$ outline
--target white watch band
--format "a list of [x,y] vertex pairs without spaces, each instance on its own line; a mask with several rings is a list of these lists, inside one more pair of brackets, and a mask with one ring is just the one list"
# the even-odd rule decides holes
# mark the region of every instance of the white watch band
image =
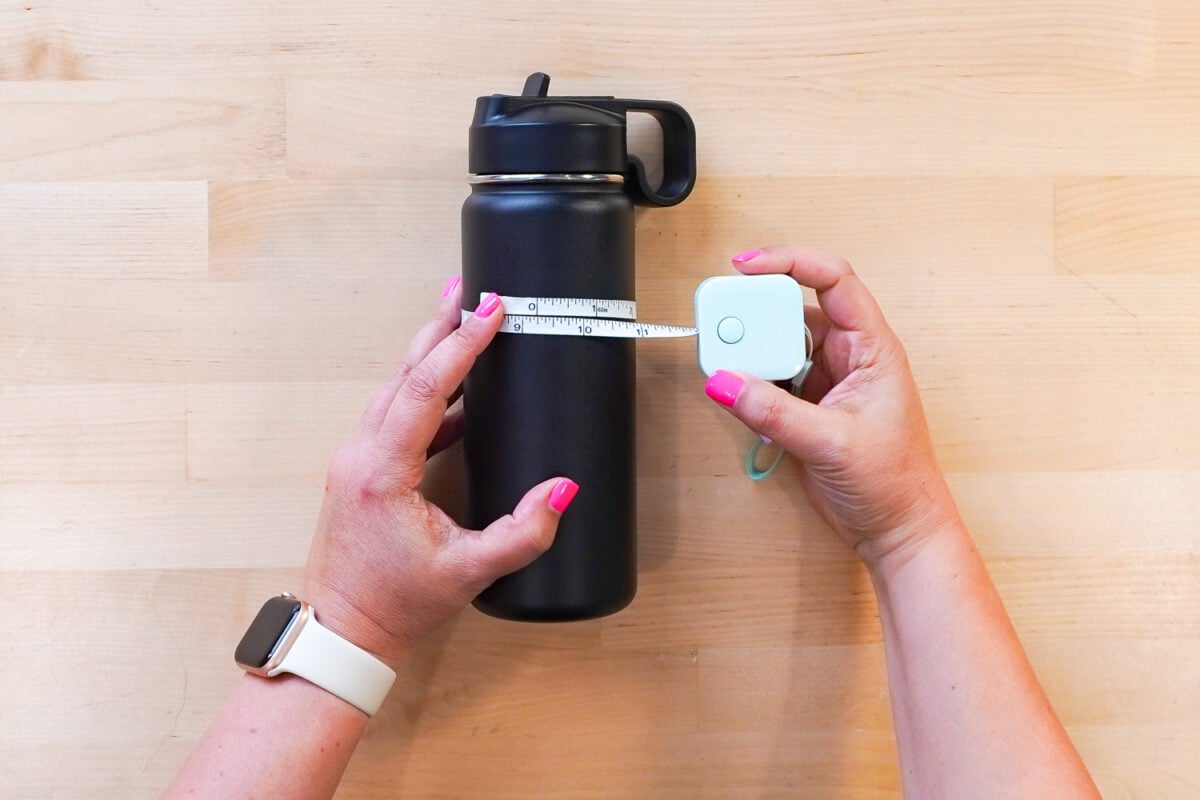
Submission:
[[297,675],[341,698],[371,716],[376,713],[386,697],[396,677],[395,671],[369,653],[321,625],[310,608],[308,618],[304,621],[298,636],[280,663],[267,673],[270,678],[284,672]]

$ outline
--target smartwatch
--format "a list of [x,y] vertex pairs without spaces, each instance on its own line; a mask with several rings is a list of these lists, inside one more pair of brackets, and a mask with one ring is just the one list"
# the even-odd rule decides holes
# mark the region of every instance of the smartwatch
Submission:
[[372,716],[377,712],[395,680],[395,672],[374,656],[321,625],[316,619],[313,607],[287,592],[266,601],[242,638],[235,651],[235,661],[243,670],[264,677],[274,677],[282,673],[295,674],[322,688]]

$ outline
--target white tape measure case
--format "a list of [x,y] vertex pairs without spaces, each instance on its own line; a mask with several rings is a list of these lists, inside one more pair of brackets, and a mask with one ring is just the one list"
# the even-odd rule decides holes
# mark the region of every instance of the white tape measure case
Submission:
[[765,380],[788,380],[800,373],[807,360],[803,292],[801,286],[788,275],[732,276],[712,277],[702,282],[695,292],[695,314],[698,333],[698,359],[701,370],[708,376],[721,369],[746,372]]

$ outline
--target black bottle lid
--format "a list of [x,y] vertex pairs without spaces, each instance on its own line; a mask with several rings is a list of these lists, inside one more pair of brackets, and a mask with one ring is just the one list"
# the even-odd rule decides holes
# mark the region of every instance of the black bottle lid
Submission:
[[[469,172],[479,175],[514,174],[623,174],[635,201],[650,205],[673,205],[683,200],[694,186],[696,157],[694,124],[682,107],[670,102],[616,99],[610,96],[548,97],[549,76],[536,72],[527,79],[521,96],[495,95],[478,98],[469,138]],[[662,185],[656,188],[647,183],[643,162],[626,152],[626,113],[630,110],[654,115],[663,131],[664,168]]]

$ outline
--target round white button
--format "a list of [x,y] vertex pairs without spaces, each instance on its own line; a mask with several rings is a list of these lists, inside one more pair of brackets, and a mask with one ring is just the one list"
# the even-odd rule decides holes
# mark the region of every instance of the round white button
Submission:
[[740,319],[733,317],[726,317],[718,323],[717,332],[718,337],[725,343],[732,344],[739,342],[744,337],[744,326]]

